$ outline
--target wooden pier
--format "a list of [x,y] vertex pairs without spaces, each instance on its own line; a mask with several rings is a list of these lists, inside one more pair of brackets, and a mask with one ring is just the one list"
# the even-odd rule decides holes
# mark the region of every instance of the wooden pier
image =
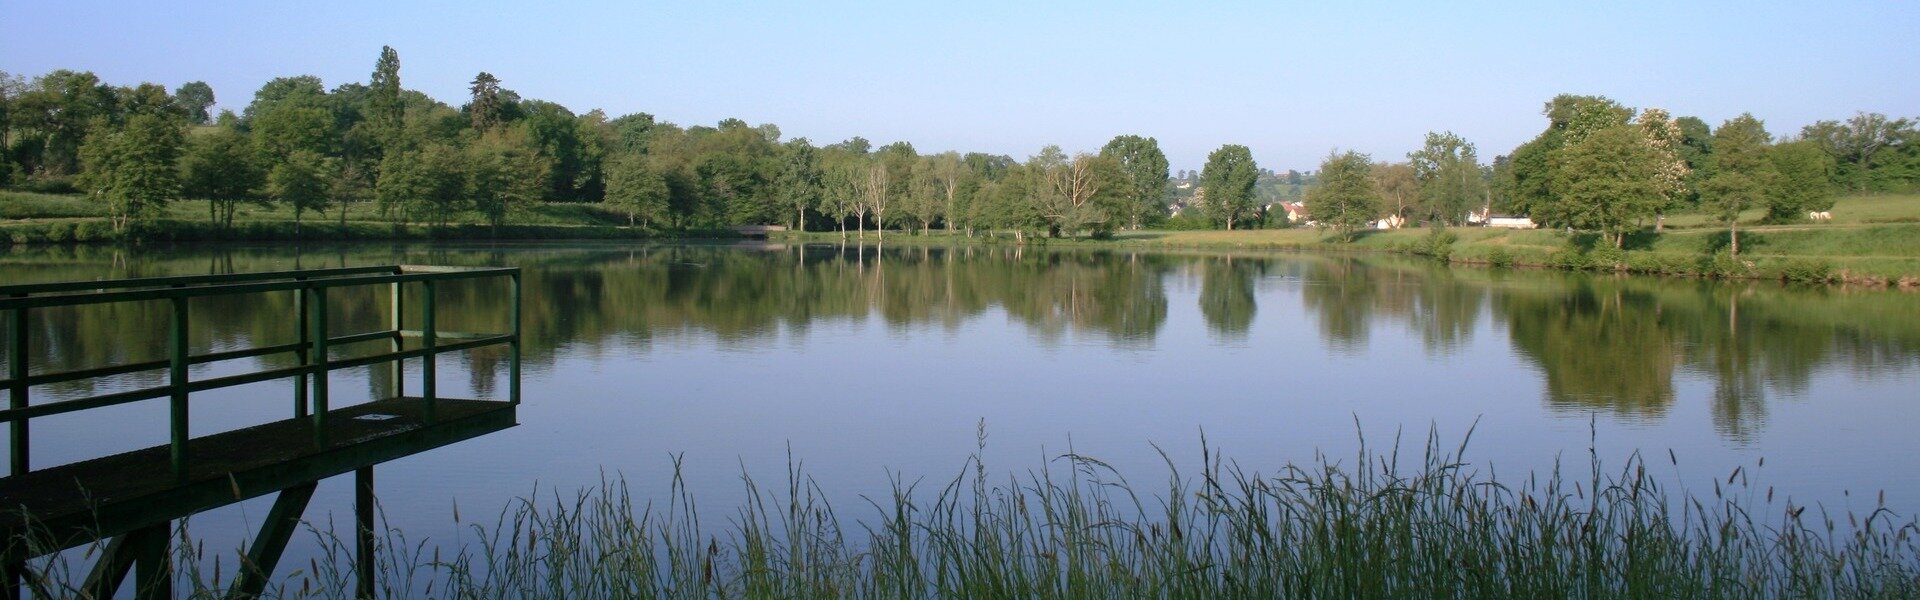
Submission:
[[[373,596],[373,466],[515,426],[520,384],[520,270],[385,266],[246,274],[0,286],[0,310],[7,314],[7,372],[0,385],[9,399],[0,421],[8,424],[11,475],[0,479],[0,598],[59,595],[25,574],[26,560],[81,545],[102,544],[82,591],[95,598],[111,597],[132,570],[137,598],[169,598],[174,590],[170,546],[173,522],[195,513],[270,494],[278,494],[272,510],[251,543],[228,597],[250,598],[263,592],[319,480],[354,471],[357,595]],[[169,359],[61,372],[34,372],[29,355],[29,312],[42,308],[162,300],[172,304]],[[31,468],[31,419],[155,399],[169,402],[169,444],[38,469]],[[193,355],[188,350],[189,304],[199,297],[277,292],[295,293],[294,312],[287,321],[298,334],[298,342]],[[192,393],[276,379],[295,380],[291,418],[198,437],[188,436]],[[436,328],[436,287],[447,280],[505,279],[511,300],[508,333],[441,332]],[[491,400],[442,398],[437,395],[435,356],[499,344],[508,347],[508,398]],[[334,334],[328,322],[328,289],[387,285],[391,302],[384,330],[345,335]],[[31,402],[34,387],[161,369],[168,373],[167,385],[36,404]],[[334,370],[383,365],[392,370],[389,398],[337,408],[329,406],[328,374]],[[289,353],[297,359],[292,366],[195,381],[189,377],[189,365]],[[420,360],[420,390],[408,396],[401,375],[405,360]],[[384,344],[386,352],[336,359],[336,349],[352,344]],[[401,299],[405,288],[414,288],[419,305],[411,323]]]

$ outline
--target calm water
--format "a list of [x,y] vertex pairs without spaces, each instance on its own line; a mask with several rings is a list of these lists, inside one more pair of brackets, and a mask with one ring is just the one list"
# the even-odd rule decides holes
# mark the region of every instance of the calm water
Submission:
[[[1920,294],[1436,267],[1425,263],[1351,257],[1065,252],[986,247],[950,249],[813,246],[368,246],[299,250],[276,246],[153,250],[41,249],[0,253],[0,281],[22,282],[398,263],[519,266],[527,270],[525,400],[518,428],[381,466],[377,481],[388,519],[417,539],[454,537],[453,505],[473,519],[537,490],[566,492],[622,475],[640,496],[665,500],[675,457],[683,462],[689,488],[718,523],[740,503],[742,472],[778,488],[790,459],[803,464],[847,518],[870,514],[861,496],[885,494],[891,476],[936,489],[962,468],[984,426],[986,464],[997,473],[1026,473],[1069,449],[1104,459],[1150,491],[1168,474],[1160,452],[1192,471],[1202,439],[1247,470],[1271,473],[1286,462],[1353,455],[1361,429],[1372,446],[1420,445],[1430,428],[1453,444],[1476,425],[1468,458],[1502,474],[1549,469],[1558,458],[1584,473],[1589,448],[1613,462],[1634,452],[1680,458],[1670,477],[1700,491],[1738,466],[1797,502],[1870,509],[1879,490],[1902,515],[1920,510],[1920,482],[1910,465],[1920,441]],[[164,307],[131,305],[108,310],[35,313],[32,350],[36,366],[62,369],[164,356]],[[36,467],[165,443],[164,404],[156,401],[34,422]],[[287,297],[195,303],[196,351],[291,340]],[[195,397],[196,435],[289,417],[290,382],[276,382]],[[498,354],[476,354],[442,367],[443,395],[489,395],[505,388]],[[497,323],[464,321],[504,310],[505,296],[479,288],[442,291],[442,328],[497,329]],[[229,548],[265,516],[269,500],[256,500],[195,519],[195,532]],[[308,519],[350,521],[350,483],[324,482]],[[334,375],[335,405],[370,398],[385,381],[360,371]],[[371,295],[334,315],[343,332],[372,329],[381,310]],[[72,397],[153,381],[135,378],[47,394]]]

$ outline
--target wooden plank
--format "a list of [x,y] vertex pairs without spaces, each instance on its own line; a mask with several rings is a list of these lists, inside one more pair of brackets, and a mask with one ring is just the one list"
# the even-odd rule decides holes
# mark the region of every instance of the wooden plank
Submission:
[[[168,446],[163,445],[0,479],[0,532],[9,542],[27,533],[51,541],[37,549],[43,553],[89,543],[158,522],[173,519],[509,428],[518,423],[514,404],[500,401],[437,399],[435,419],[428,421],[426,403],[419,398],[394,398],[332,410],[322,431],[309,419],[290,419],[194,439],[190,449],[187,476],[182,484],[173,481]],[[22,549],[16,543],[0,561],[19,560]]]

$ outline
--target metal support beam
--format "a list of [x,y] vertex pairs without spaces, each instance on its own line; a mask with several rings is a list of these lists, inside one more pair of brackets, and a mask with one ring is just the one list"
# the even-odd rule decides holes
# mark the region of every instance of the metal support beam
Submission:
[[[28,407],[28,387],[25,381],[28,375],[27,345],[28,337],[28,308],[12,309],[7,342],[8,354],[8,379],[13,384],[9,391],[9,408],[22,409]],[[10,447],[11,475],[18,476],[29,471],[29,436],[28,421],[24,419],[10,422]],[[26,297],[23,293],[13,297]]]
[[[311,333],[307,326],[309,319],[309,308],[307,290],[294,290],[294,299],[297,318],[295,322],[298,338],[294,352],[299,365],[309,365],[309,351],[311,344]],[[308,377],[305,373],[296,375],[294,386],[294,412],[295,418],[307,417],[308,413]],[[298,282],[306,278],[296,278]]]
[[522,316],[522,285],[520,273],[516,271],[510,276],[511,294],[511,341],[509,345],[510,358],[509,381],[509,402],[515,404],[520,402],[521,390]]
[[366,466],[355,470],[356,568],[356,586],[358,598],[367,599],[375,598],[376,583],[375,578],[374,491],[373,466]]
[[133,566],[137,554],[132,548],[140,545],[139,537],[146,531],[143,529],[118,536],[108,541],[83,584],[82,589],[93,598],[107,599],[115,596],[120,586]]
[[129,549],[134,554],[135,600],[163,600],[173,598],[173,584],[171,558],[169,550],[171,538],[171,521],[164,521],[141,529],[129,535],[137,535]]
[[113,598],[127,578],[127,571],[134,571],[134,598],[173,598],[173,562],[166,552],[173,535],[173,521],[160,521],[154,525],[140,528],[110,540],[92,569],[86,573],[86,581],[81,587],[89,598]]
[[311,365],[318,365],[319,369],[312,378],[311,414],[316,426],[315,431],[316,436],[323,435],[329,402],[328,391],[329,334],[326,288],[315,287],[307,292],[310,296],[308,307],[310,319],[309,323],[312,348],[309,360]]
[[227,596],[230,600],[241,600],[257,598],[264,592],[289,541],[298,528],[301,516],[308,505],[317,486],[317,481],[289,487],[279,493],[269,514],[249,549]]
[[22,596],[21,590],[25,565],[17,562],[11,562],[0,565],[0,585],[4,585],[4,590],[0,592],[0,600],[20,600]]
[[189,377],[190,339],[188,297],[178,296],[171,299],[172,311],[170,343],[171,347],[169,377],[171,389],[169,419],[171,435],[171,461],[176,480],[183,482],[187,480],[189,432]]
[[435,308],[436,304],[436,286],[434,281],[423,281],[422,316],[422,343],[427,353],[422,359],[422,397],[426,402],[429,416],[431,416],[434,402],[437,397],[436,372],[436,360],[437,336]]
[[[404,347],[404,340],[400,333],[403,329],[404,316],[402,295],[404,287],[398,282],[389,284],[391,297],[390,310],[390,318],[394,334],[390,342],[390,352],[399,353]],[[390,371],[391,377],[390,382],[391,388],[388,397],[401,397],[405,395],[404,372],[404,359],[396,359],[391,362]]]

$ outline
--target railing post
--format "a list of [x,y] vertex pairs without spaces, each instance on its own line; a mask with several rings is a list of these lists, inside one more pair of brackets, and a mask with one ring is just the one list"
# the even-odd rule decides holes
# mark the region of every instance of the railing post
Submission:
[[[307,290],[303,288],[294,289],[294,296],[297,319],[295,323],[298,339],[298,343],[295,353],[298,364],[304,366],[309,364],[309,348],[311,341],[307,325],[309,318],[309,308],[307,300]],[[303,372],[295,376],[294,407],[295,418],[307,417],[308,411],[308,375]],[[297,277],[295,281],[305,281],[305,277]]]
[[511,296],[511,331],[512,335],[510,343],[509,403],[518,405],[521,395],[522,309],[522,285],[520,273],[516,270],[510,277],[512,287]]
[[311,296],[308,306],[310,317],[309,325],[312,350],[307,365],[316,367],[312,380],[312,416],[316,425],[317,435],[325,424],[329,401],[328,392],[329,368],[329,349],[327,288],[317,286],[308,290]]
[[[390,343],[390,351],[396,353],[404,350],[403,317],[403,302],[402,298],[403,288],[402,284],[398,282],[389,284],[391,293],[390,316],[392,327],[392,337]],[[404,359],[396,358],[390,364],[390,375],[391,397],[396,398],[404,396]]]
[[[12,310],[7,343],[8,353],[8,376],[11,386],[8,391],[10,409],[20,409],[28,406],[29,390],[25,380],[28,375],[27,348],[28,331],[27,326],[28,308],[22,307]],[[10,452],[11,474],[17,476],[25,474],[29,469],[29,423],[27,419],[19,419],[10,423]],[[14,298],[24,298],[26,294],[14,294]]]
[[436,316],[435,312],[436,302],[436,280],[426,278],[423,282],[422,317],[422,338],[425,351],[422,366],[422,394],[429,416],[431,416],[437,394],[436,373],[437,351]]
[[189,437],[188,372],[190,354],[189,305],[187,296],[175,296],[171,298],[172,314],[171,325],[169,378],[171,387],[170,406],[171,454],[172,465],[176,479],[184,482],[187,478],[187,462]]

